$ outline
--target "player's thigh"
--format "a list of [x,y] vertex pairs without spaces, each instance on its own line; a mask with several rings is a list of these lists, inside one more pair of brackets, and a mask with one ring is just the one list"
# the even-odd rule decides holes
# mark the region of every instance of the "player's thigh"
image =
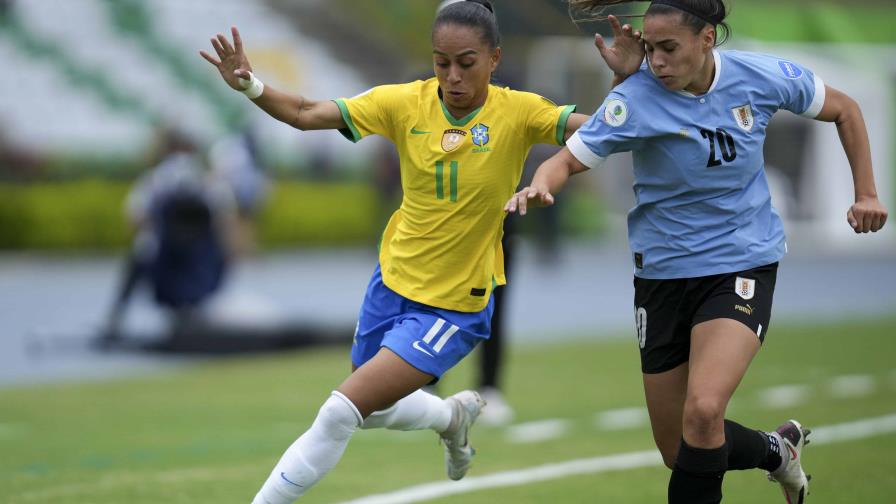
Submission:
[[399,400],[431,382],[434,377],[416,368],[386,347],[382,347],[375,355],[360,366],[341,384],[338,390],[352,401],[364,418],[375,411],[387,408]]
[[701,300],[694,316],[691,334],[690,357],[690,373],[688,389],[688,401],[702,401],[707,409],[724,407],[739,384],[760,347],[769,325],[778,264],[769,265],[735,273],[707,277],[698,281],[695,291]]
[[759,339],[751,329],[739,321],[721,318],[700,323],[693,328],[689,364],[690,368],[689,373],[687,402],[698,401],[710,403],[705,407],[712,407],[714,403],[725,406],[741,381],[760,347]]

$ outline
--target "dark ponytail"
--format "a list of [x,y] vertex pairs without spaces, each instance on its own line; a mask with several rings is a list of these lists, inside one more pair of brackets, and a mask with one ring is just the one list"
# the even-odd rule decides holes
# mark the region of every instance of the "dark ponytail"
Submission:
[[481,31],[483,41],[492,49],[500,47],[500,34],[494,9],[490,1],[486,0],[461,0],[450,3],[443,2],[447,4],[438,11],[432,30],[433,34],[442,26],[451,24],[475,28]]
[[[607,19],[602,14],[607,7],[629,3],[651,1],[651,5],[643,16],[670,14],[681,14],[683,24],[689,27],[694,33],[698,33],[708,24],[712,25],[717,31],[716,46],[720,45],[729,39],[731,28],[725,21],[729,11],[722,0],[568,0],[571,17],[576,21],[590,21]],[[723,31],[725,36],[720,36]]]

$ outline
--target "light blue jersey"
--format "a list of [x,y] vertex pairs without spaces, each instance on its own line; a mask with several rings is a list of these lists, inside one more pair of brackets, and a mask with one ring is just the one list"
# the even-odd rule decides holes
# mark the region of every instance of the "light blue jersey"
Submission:
[[779,108],[814,119],[824,105],[825,85],[816,75],[799,65],[773,56],[737,51],[714,52],[716,67],[715,79],[707,93],[701,96],[667,90],[646,65],[614,89],[601,107],[566,143],[574,157],[590,168],[599,168],[610,154],[629,151],[633,152],[636,206],[628,213],[628,229],[636,276],[651,279],[688,278],[741,271],[779,261],[787,249],[781,219],[773,207],[764,170],[763,147],[768,121]]

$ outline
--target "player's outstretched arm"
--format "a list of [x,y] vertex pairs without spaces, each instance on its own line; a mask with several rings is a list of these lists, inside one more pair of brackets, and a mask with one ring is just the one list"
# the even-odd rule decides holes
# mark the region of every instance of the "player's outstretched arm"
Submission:
[[853,175],[855,195],[855,202],[847,212],[847,220],[856,233],[876,232],[884,226],[888,215],[886,207],[879,201],[874,178],[868,133],[860,107],[854,100],[839,90],[826,86],[825,102],[816,120],[835,123]]
[[568,140],[590,117],[590,116],[583,114],[577,113],[573,113],[569,115],[566,123],[564,136],[564,140]]
[[199,52],[202,57],[217,68],[225,82],[233,89],[247,94],[254,103],[274,118],[301,130],[336,129],[347,127],[337,106],[333,101],[315,101],[299,96],[281,92],[260,83],[252,73],[252,68],[244,51],[240,35],[236,27],[231,27],[233,44],[222,34],[218,34],[210,40],[217,58],[204,51]]
[[638,71],[646,55],[645,47],[641,32],[635,29],[629,24],[621,25],[618,19],[613,15],[608,16],[614,35],[613,46],[607,46],[601,34],[595,34],[595,46],[607,65],[614,73],[612,88],[623,82],[629,76]]
[[570,152],[568,148],[564,147],[556,154],[541,164],[537,170],[530,185],[515,194],[506,204],[504,210],[508,213],[518,213],[525,216],[529,207],[542,207],[554,205],[554,195],[561,190],[570,176],[587,170],[589,168],[583,164]]

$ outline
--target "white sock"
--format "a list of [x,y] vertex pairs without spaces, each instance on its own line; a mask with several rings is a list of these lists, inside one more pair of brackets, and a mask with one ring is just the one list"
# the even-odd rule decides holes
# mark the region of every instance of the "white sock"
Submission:
[[381,428],[406,431],[413,430],[432,429],[438,432],[443,432],[448,428],[452,415],[452,408],[450,403],[434,395],[418,390],[400,400],[388,409],[374,412],[363,421],[362,429]]
[[347,397],[335,390],[320,409],[318,415],[310,428],[288,448],[254,499],[252,504],[290,504],[329,472],[340,459],[353,433],[360,425],[363,419],[357,409]]

